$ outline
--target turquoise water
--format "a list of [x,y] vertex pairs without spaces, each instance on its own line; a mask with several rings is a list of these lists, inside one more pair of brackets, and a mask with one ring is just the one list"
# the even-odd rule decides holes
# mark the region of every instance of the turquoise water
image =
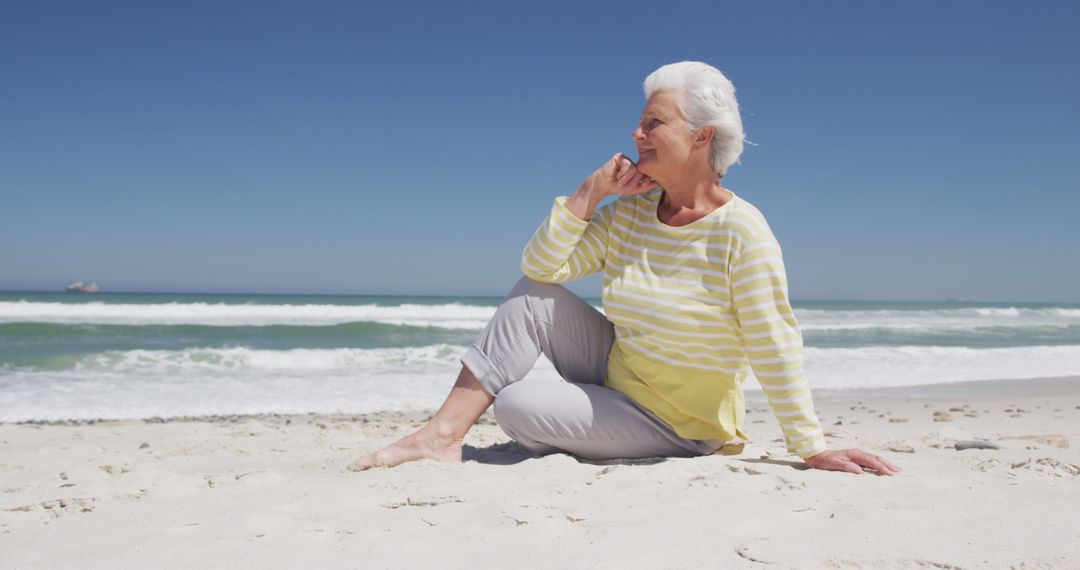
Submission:
[[[437,406],[456,374],[457,360],[494,312],[502,297],[433,297],[99,293],[89,294],[0,292],[0,421],[68,417],[143,417],[151,415],[277,411],[355,411]],[[793,301],[804,337],[807,375],[814,387],[840,388],[908,385],[935,382],[1080,374],[1080,304],[941,302]],[[542,358],[533,374],[553,377],[555,373]],[[599,308],[600,299],[588,299]]]
[[[117,294],[75,295],[63,293],[0,293],[0,305],[9,304],[0,314],[0,366],[47,365],[53,359],[106,351],[240,346],[276,350],[295,348],[372,348],[422,346],[441,343],[469,344],[483,325],[480,319],[446,328],[443,320],[401,312],[400,318],[411,321],[391,324],[394,309],[409,305],[454,311],[452,307],[496,308],[500,297],[428,297],[162,294]],[[934,303],[815,301],[793,302],[808,347],[915,346],[975,347],[979,348],[1050,345],[1080,345],[1080,305],[996,303]],[[279,315],[260,310],[274,306],[299,308],[378,307],[388,310],[360,321],[338,322],[330,315],[301,323],[304,315]],[[81,315],[48,314],[46,305],[102,306],[131,306],[123,315],[89,311]],[[241,324],[229,324],[226,315],[211,314],[214,306],[250,307]],[[211,311],[186,318],[165,313],[163,306],[203,305]],[[599,308],[600,299],[587,299]]]

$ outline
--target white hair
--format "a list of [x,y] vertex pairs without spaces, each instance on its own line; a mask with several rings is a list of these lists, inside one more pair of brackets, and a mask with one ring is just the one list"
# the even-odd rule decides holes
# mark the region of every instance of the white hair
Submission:
[[744,133],[734,86],[730,80],[716,68],[702,62],[684,61],[663,66],[651,73],[643,83],[646,98],[659,91],[672,91],[681,94],[680,109],[694,131],[707,127],[713,127],[714,135],[711,144],[710,164],[720,177],[724,176],[729,166],[737,162],[743,150]]

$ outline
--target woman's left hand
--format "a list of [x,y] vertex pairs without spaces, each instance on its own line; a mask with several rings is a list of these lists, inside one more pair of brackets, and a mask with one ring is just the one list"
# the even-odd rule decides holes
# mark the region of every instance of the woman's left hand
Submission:
[[866,467],[886,475],[892,475],[903,470],[899,466],[881,457],[859,449],[852,448],[840,450],[826,450],[804,459],[805,464],[815,469],[845,471],[857,474],[862,474],[862,468]]

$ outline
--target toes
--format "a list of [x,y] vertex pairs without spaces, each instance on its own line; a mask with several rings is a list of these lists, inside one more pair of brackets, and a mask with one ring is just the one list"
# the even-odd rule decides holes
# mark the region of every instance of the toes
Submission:
[[376,463],[371,456],[365,456],[351,464],[348,469],[354,472],[358,472],[367,470],[375,466]]

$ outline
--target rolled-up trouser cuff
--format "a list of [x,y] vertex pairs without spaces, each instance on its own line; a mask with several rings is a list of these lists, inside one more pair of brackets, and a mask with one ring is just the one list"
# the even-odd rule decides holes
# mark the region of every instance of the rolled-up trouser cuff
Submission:
[[461,363],[470,370],[484,389],[492,396],[496,396],[501,389],[508,384],[501,372],[496,368],[489,358],[473,344],[460,359]]

